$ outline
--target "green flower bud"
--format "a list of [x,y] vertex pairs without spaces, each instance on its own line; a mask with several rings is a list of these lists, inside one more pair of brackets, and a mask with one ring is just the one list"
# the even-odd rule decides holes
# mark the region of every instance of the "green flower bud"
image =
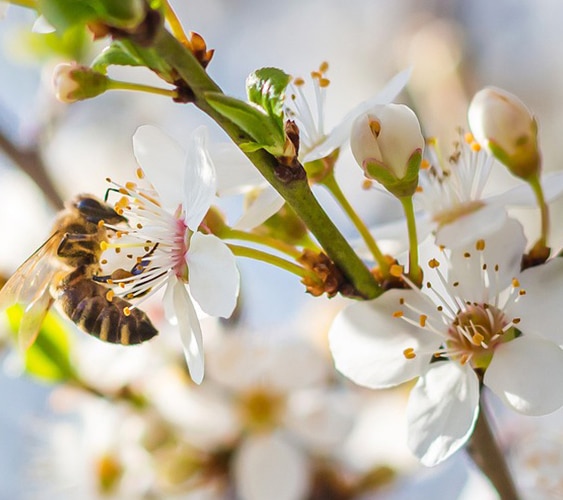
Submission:
[[413,111],[405,105],[396,104],[376,105],[371,111],[357,118],[353,124],[350,142],[353,155],[364,171],[366,177],[378,181],[390,192],[398,197],[409,196],[413,194],[418,184],[418,176],[424,145],[424,139],[422,135],[418,119]]
[[477,141],[486,148],[516,176],[526,180],[536,176],[539,172],[541,163],[537,140],[537,124],[532,114],[522,101],[512,94],[501,89],[493,87],[486,87],[478,92],[473,98],[468,111],[468,120],[470,128]]
[[63,102],[70,103],[94,97],[103,93],[107,90],[109,81],[108,77],[87,67],[76,64],[60,63],[55,69],[53,79],[53,83],[57,99]]

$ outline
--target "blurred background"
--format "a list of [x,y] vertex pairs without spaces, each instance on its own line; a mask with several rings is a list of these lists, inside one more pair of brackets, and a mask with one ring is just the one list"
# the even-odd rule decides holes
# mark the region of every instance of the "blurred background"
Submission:
[[[194,498],[305,499],[412,499],[497,498],[463,451],[433,470],[420,467],[405,447],[404,408],[409,387],[375,393],[352,386],[336,374],[327,351],[326,330],[345,300],[310,297],[295,277],[269,267],[239,259],[242,285],[240,313],[229,322],[206,321],[204,329],[209,369],[201,389],[189,384],[176,333],[162,326],[159,338],[135,349],[103,344],[77,331],[71,323],[59,318],[65,332],[65,354],[78,374],[74,383],[61,383],[61,375],[27,374],[18,353],[12,348],[7,321],[1,325],[0,414],[0,499]],[[499,0],[495,1],[413,0],[290,0],[278,3],[255,0],[171,0],[186,30],[201,34],[215,54],[208,71],[227,94],[244,97],[246,76],[257,68],[274,65],[295,76],[307,76],[325,60],[329,65],[325,116],[328,130],[356,104],[374,95],[396,72],[411,66],[412,78],[399,98],[417,111],[426,135],[437,136],[447,154],[459,126],[466,127],[466,110],[473,93],[485,85],[500,86],[521,98],[537,115],[545,171],[560,170],[563,111],[562,4],[555,0]],[[219,129],[195,108],[147,94],[110,92],[89,101],[66,105],[55,100],[51,82],[54,65],[75,59],[88,64],[102,47],[78,32],[64,38],[31,32],[37,16],[31,11],[10,5],[0,23],[0,274],[6,279],[48,236],[50,225],[61,201],[83,192],[104,196],[107,178],[130,180],[135,167],[130,138],[140,124],[155,124],[185,145],[191,132],[202,123],[209,125],[214,142],[227,140]],[[498,431],[522,489],[533,498],[563,498],[563,437],[561,412],[542,418],[520,418],[498,407]],[[361,190],[362,176],[345,147],[340,163],[352,165],[339,177],[342,187],[367,223],[374,226],[395,219],[399,209],[388,197]],[[159,85],[158,79],[140,69],[120,68],[109,71],[116,78]],[[328,196],[320,190],[317,194],[341,230],[352,239],[356,235]],[[561,204],[554,203],[552,245],[557,251],[563,242]],[[271,466],[285,472],[268,476],[256,459],[265,448],[279,451]],[[532,239],[539,233],[535,209],[515,211]],[[517,182],[499,168],[492,173],[492,191]],[[241,212],[241,198],[220,201],[230,221]],[[162,316],[157,301],[146,306],[154,317]],[[268,482],[275,492],[264,498],[263,482]]]

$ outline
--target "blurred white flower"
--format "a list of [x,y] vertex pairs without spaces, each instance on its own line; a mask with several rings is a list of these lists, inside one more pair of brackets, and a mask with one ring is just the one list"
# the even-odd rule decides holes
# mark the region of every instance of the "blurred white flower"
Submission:
[[[216,189],[215,170],[205,147],[206,134],[204,129],[195,130],[189,144],[187,154],[171,139],[154,127],[143,126],[138,129],[133,138],[135,156],[142,167],[137,173],[140,180],[147,174],[152,184],[144,187],[131,182],[116,187],[123,196],[116,204],[116,210],[127,218],[130,228],[115,227],[119,234],[106,247],[111,252],[123,251],[132,260],[130,270],[120,269],[112,274],[115,293],[130,299],[142,296],[146,298],[165,286],[163,303],[167,320],[178,325],[191,377],[197,384],[202,382],[204,371],[203,344],[201,328],[192,299],[209,315],[227,317],[234,311],[239,288],[239,275],[233,255],[225,244],[214,235],[201,233],[198,229],[212,202]],[[111,260],[113,256],[105,254],[105,260]]]
[[141,499],[148,493],[154,479],[149,455],[141,445],[141,438],[146,429],[146,424],[140,416],[127,411],[122,407],[100,399],[81,398],[71,419],[40,425],[41,435],[37,437],[38,442],[28,491],[37,488],[37,498],[56,498],[62,500],[73,500],[78,498],[86,500],[96,500],[100,498],[115,499]]
[[436,279],[425,284],[422,291],[413,286],[411,290],[390,290],[374,301],[352,303],[337,316],[329,332],[330,347],[338,370],[358,384],[372,388],[386,388],[420,377],[410,395],[407,413],[409,430],[408,445],[424,465],[434,465],[446,459],[463,445],[471,434],[478,414],[479,402],[479,381],[474,369],[485,370],[483,382],[510,407],[525,414],[538,415],[549,413],[563,405],[563,388],[552,383],[563,375],[563,351],[557,311],[563,297],[563,292],[557,284],[563,275],[563,263],[559,258],[520,273],[520,262],[526,243],[520,223],[510,219],[500,231],[488,240],[477,240],[472,248],[451,252],[447,278],[439,267],[440,263],[436,258],[429,261],[424,277],[436,274]]

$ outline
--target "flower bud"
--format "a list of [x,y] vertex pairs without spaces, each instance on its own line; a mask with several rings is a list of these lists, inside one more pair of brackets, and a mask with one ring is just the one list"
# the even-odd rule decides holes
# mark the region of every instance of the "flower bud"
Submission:
[[364,171],[366,177],[378,181],[390,192],[398,197],[411,196],[414,192],[418,183],[418,173],[420,166],[424,144],[424,139],[422,135],[418,119],[413,111],[405,105],[393,104],[375,106],[371,111],[357,118],[352,127],[350,143],[353,155]]
[[477,141],[490,150],[493,155],[515,175],[523,179],[528,179],[538,174],[540,167],[540,157],[537,141],[537,124],[529,109],[515,96],[501,89],[493,87],[486,87],[477,93],[473,98],[468,111],[468,120],[470,128]]
[[90,68],[76,64],[61,63],[54,69],[53,84],[57,99],[63,102],[70,103],[94,97],[103,93],[108,89],[108,80],[107,76],[92,70]]

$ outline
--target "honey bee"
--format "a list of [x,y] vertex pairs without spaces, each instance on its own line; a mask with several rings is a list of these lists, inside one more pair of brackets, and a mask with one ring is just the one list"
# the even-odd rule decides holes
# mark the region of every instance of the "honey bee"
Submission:
[[144,312],[131,306],[129,302],[113,295],[113,291],[103,284],[94,280],[99,271],[99,262],[102,251],[101,243],[108,240],[108,230],[104,224],[118,224],[127,220],[116,213],[110,205],[90,195],[80,195],[66,205],[55,220],[53,233],[42,246],[21,265],[0,291],[0,312],[15,302],[26,306],[19,328],[19,341],[21,349],[26,349],[33,344],[48,311],[54,303],[82,330],[104,341],[126,345],[141,343],[154,337],[158,332]]

